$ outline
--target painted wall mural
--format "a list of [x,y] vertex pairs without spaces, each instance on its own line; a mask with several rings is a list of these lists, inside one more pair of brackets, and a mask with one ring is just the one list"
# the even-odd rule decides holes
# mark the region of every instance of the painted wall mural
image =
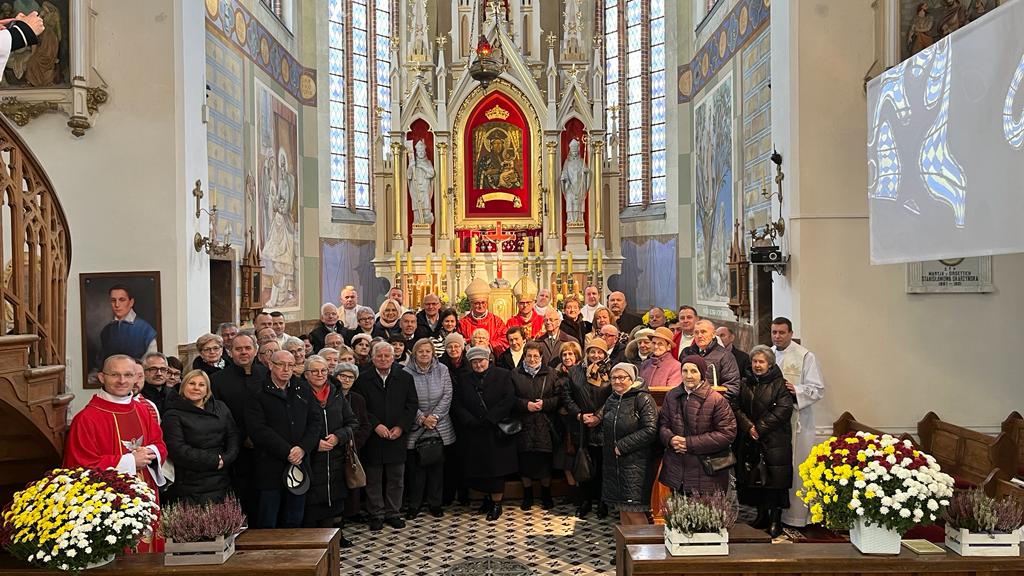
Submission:
[[262,249],[261,257],[264,268],[263,294],[267,307],[285,311],[300,309],[299,266],[299,195],[297,173],[297,112],[257,79],[255,85],[257,196],[257,227]]
[[734,138],[733,115],[733,76],[730,72],[696,104],[694,116],[694,141],[696,224],[696,295],[699,303],[711,306],[721,306],[728,302],[728,257],[733,220],[733,142]]
[[709,40],[698,50],[691,61],[677,67],[677,103],[690,102],[714,79],[718,72],[730,64],[732,57],[757,35],[763,25],[769,21],[770,13],[770,0],[740,0],[726,17],[720,26],[709,36]]

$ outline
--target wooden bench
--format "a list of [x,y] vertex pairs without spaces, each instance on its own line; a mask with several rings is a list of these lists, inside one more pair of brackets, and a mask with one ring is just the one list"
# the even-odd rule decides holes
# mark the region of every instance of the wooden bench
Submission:
[[[90,576],[136,576],[158,576],[166,574],[206,576],[328,576],[328,562],[327,551],[322,549],[277,550],[238,551],[222,565],[205,565],[163,566],[163,553],[130,555],[118,558],[108,565],[86,571]],[[35,568],[10,556],[0,554],[0,575],[15,576],[66,575],[67,572],[51,571]]]
[[961,557],[950,551],[945,555],[918,555],[906,550],[896,556],[875,556],[862,554],[851,545],[819,544],[755,544],[730,544],[729,556],[702,556],[675,557],[668,555],[665,545],[651,544],[629,545],[622,562],[625,566],[624,575],[678,576],[685,575],[738,574],[751,575],[760,573],[778,575],[829,574],[869,574],[876,576],[951,574],[958,576],[990,576],[994,574],[1024,575],[1024,557]]
[[1014,410],[1003,422],[1001,426],[1002,432],[1008,436],[1017,446],[1017,469],[1013,471],[1014,475],[1024,478],[1024,417],[1018,412]]
[[[833,424],[833,435],[838,437],[851,432],[862,432],[874,434],[879,436],[886,433],[882,430],[869,426],[860,422],[849,412],[844,412]],[[918,442],[909,434],[905,433],[897,437],[901,440],[910,440],[915,446]]]
[[994,437],[966,428],[942,421],[934,412],[930,412],[917,424],[921,447],[924,451],[936,458],[944,471],[954,477],[957,488],[982,487],[993,478],[1008,479],[1017,468],[1017,447],[1014,441],[1006,434],[1002,432]]
[[341,530],[333,528],[304,528],[302,529],[249,529],[243,532],[236,540],[236,550],[243,551],[268,550],[327,550],[328,576],[340,576],[340,549]]
[[[643,544],[664,544],[664,525],[658,524],[650,525],[615,525],[614,530],[616,562],[616,576],[623,576],[625,567],[625,550],[627,546]],[[729,544],[740,543],[771,543],[771,538],[765,531],[756,529],[746,524],[738,523],[729,531]]]

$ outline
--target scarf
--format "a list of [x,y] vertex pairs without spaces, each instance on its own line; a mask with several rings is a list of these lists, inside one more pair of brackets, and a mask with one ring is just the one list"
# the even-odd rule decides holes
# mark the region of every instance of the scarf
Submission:
[[592,386],[603,387],[609,383],[610,371],[610,364],[606,361],[595,364],[589,364],[586,369],[587,380]]
[[541,365],[535,367],[531,367],[524,363],[522,365],[523,371],[529,375],[530,377],[534,377],[540,371]]
[[322,407],[325,407],[330,393],[331,387],[329,382],[325,382],[324,386],[318,391],[314,386],[310,385],[310,389],[311,389],[314,395]]

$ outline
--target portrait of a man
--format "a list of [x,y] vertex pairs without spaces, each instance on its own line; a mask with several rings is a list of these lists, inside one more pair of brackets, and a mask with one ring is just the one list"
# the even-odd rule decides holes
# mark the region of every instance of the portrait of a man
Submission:
[[100,387],[96,375],[106,358],[116,354],[121,354],[140,359],[149,352],[159,351],[160,343],[159,298],[159,272],[88,274],[81,274],[81,290],[84,368],[86,387]]

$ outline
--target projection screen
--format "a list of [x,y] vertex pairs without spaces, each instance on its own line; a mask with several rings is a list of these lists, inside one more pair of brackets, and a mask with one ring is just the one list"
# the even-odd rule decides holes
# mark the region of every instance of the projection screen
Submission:
[[881,264],[1024,252],[1024,17],[1024,0],[1012,0],[870,81],[868,88],[868,183],[871,263]]

